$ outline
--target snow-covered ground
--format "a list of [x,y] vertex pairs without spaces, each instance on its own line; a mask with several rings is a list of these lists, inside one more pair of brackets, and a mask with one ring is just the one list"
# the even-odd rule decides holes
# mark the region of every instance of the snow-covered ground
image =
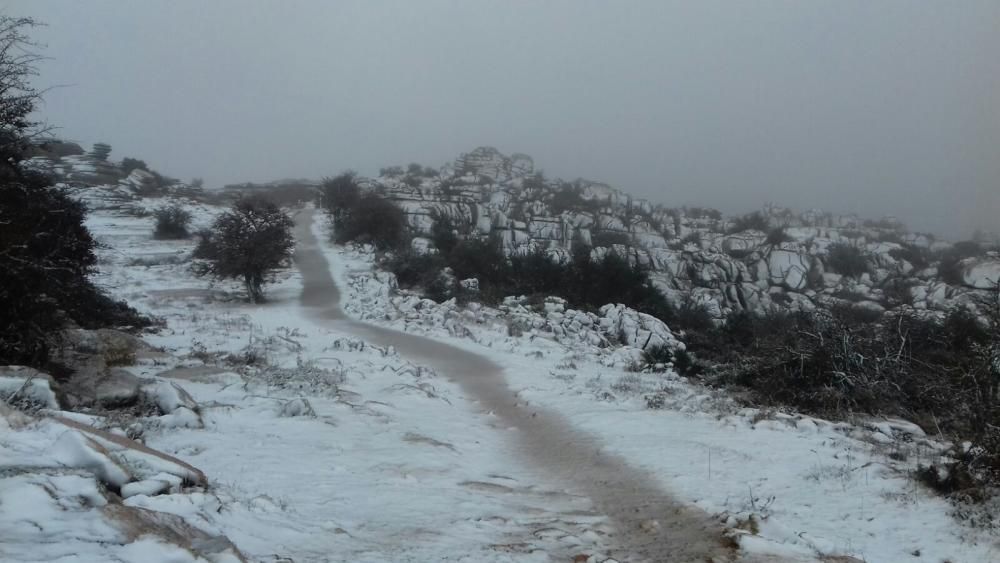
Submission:
[[[224,535],[251,561],[602,561],[612,555],[613,526],[589,499],[522,460],[511,430],[471,401],[459,385],[388,349],[364,341],[348,328],[314,319],[298,302],[303,280],[296,270],[280,271],[265,306],[246,305],[238,284],[214,283],[191,276],[186,259],[193,243],[151,240],[152,219],[95,212],[87,223],[103,244],[98,282],[118,297],[165,320],[166,327],[144,339],[165,352],[128,369],[148,380],[144,387],[161,410],[129,420],[103,420],[73,415],[73,420],[113,430],[123,426],[173,461],[120,448],[106,438],[94,437],[107,451],[96,459],[85,435],[42,411],[30,418],[8,413],[0,418],[0,561],[237,561],[238,553],[217,542]],[[370,251],[323,245],[349,316],[432,337],[502,364],[508,384],[521,402],[558,412],[575,427],[598,438],[600,447],[655,475],[663,490],[727,523],[747,557],[770,553],[787,560],[811,561],[838,554],[872,562],[927,561],[974,562],[1000,560],[998,538],[955,521],[948,503],[926,492],[906,474],[943,447],[902,422],[879,421],[851,426],[795,415],[738,408],[732,401],[669,374],[627,372],[634,350],[612,350],[553,336],[530,321],[532,312],[432,304],[392,292],[389,278],[374,272]],[[125,509],[145,509],[181,517],[168,523],[176,537],[124,525],[137,517]],[[121,501],[108,500],[97,481],[115,477],[116,467],[127,473]],[[196,208],[196,222],[205,226],[216,209]],[[185,462],[204,474],[205,484],[185,473]],[[325,241],[322,223],[314,231]]]
[[633,373],[613,359],[632,356],[619,350],[612,354],[583,344],[573,346],[550,332],[531,330],[518,337],[509,336],[510,316],[479,310],[471,312],[451,303],[435,305],[412,296],[396,296],[387,287],[387,276],[374,270],[370,249],[327,246],[327,255],[341,286],[347,288],[345,310],[361,319],[435,337],[461,348],[483,354],[504,366],[509,385],[524,401],[555,409],[579,428],[602,438],[605,447],[660,477],[663,488],[709,512],[741,522],[753,518],[757,535],[740,537],[744,549],[809,559],[825,555],[849,555],[864,561],[1000,561],[1000,536],[962,525],[952,517],[952,505],[918,485],[908,474],[920,464],[934,461],[944,446],[907,421],[871,419],[853,425],[780,412],[741,408],[721,394],[687,382],[673,374]]

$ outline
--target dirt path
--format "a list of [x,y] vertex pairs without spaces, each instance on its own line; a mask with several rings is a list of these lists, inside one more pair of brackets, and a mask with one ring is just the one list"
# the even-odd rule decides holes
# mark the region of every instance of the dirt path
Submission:
[[573,428],[563,416],[534,407],[522,408],[507,385],[501,367],[485,358],[431,339],[347,319],[339,307],[340,295],[329,271],[329,266],[311,229],[314,211],[305,209],[297,218],[295,261],[303,277],[302,305],[313,309],[316,316],[377,344],[394,346],[404,357],[429,366],[456,383],[486,411],[492,411],[506,425],[520,430],[506,434],[514,437],[526,463],[533,464],[576,493],[588,496],[597,510],[609,517],[618,534],[609,542],[615,557],[621,561],[687,562],[692,561],[730,561],[734,552],[724,547],[721,526],[706,514],[676,501],[658,486],[650,474],[629,466],[623,459],[600,451],[600,444],[594,437]]

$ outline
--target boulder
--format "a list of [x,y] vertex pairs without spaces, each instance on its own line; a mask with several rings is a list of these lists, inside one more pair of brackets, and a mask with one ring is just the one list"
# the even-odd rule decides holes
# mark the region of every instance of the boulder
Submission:
[[136,168],[123,180],[123,183],[135,192],[147,194],[157,191],[159,187],[159,183],[156,177],[148,171],[142,169]]
[[962,281],[964,285],[976,289],[993,289],[1000,280],[1000,259],[994,258],[973,261],[964,268]]
[[96,364],[101,368],[133,364],[140,357],[155,357],[161,354],[141,339],[125,332],[111,329],[88,330],[84,329],[68,329],[61,333],[60,345],[56,353],[61,363],[73,369],[80,367],[89,369]]
[[812,266],[812,257],[808,255],[786,250],[773,250],[767,256],[767,274],[772,285],[780,285],[790,290],[797,291],[805,289],[807,285],[807,276]]
[[94,388],[94,399],[97,404],[105,408],[117,408],[132,405],[139,399],[141,380],[130,372],[119,368],[112,368],[96,381]]
[[751,230],[741,232],[730,235],[722,239],[721,246],[722,250],[726,252],[746,252],[754,249],[761,245],[766,240],[767,235],[761,231]]
[[640,313],[621,304],[608,304],[600,308],[601,319],[600,323],[602,330],[611,341],[620,340],[622,344],[643,350],[655,347],[665,346],[671,350],[683,350],[685,345],[676,339],[666,324],[651,315]]
[[[478,147],[469,153],[463,154],[456,161],[454,167],[457,174],[487,177],[496,181],[504,181],[512,179],[512,160],[499,152],[495,147]],[[524,168],[524,161],[519,158],[519,167]]]

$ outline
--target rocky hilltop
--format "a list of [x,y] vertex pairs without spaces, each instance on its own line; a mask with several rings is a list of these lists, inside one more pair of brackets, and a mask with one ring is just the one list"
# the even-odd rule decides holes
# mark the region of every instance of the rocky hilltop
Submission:
[[[610,251],[650,269],[653,281],[674,304],[698,304],[718,320],[735,311],[808,310],[841,304],[874,312],[902,308],[942,312],[956,305],[971,306],[975,292],[991,288],[1000,277],[1000,254],[995,243],[946,243],[929,234],[909,232],[902,223],[890,217],[873,220],[812,210],[801,212],[771,205],[747,216],[727,217],[715,209],[686,207],[676,208],[634,197],[607,184],[583,179],[569,181],[546,177],[536,170],[532,157],[522,154],[505,155],[493,147],[480,147],[437,169],[417,165],[384,167],[376,178],[358,178],[362,187],[400,205],[417,236],[412,243],[417,251],[434,251],[429,235],[435,218],[447,217],[463,236],[497,237],[508,254],[543,250],[557,260],[567,260],[576,244],[590,245],[595,259]],[[164,177],[131,159],[109,161],[110,146],[98,143],[89,153],[73,143],[54,142],[39,150],[29,164],[76,188],[90,191],[84,198],[92,208],[125,207],[145,196],[166,194],[225,200],[240,190],[255,189],[287,193],[297,201],[320,185],[318,181],[298,180],[267,184],[236,184],[216,193]]]
[[[361,185],[397,203],[405,211],[409,223],[418,233],[429,234],[436,217],[448,217],[465,236],[495,236],[510,254],[543,249],[556,259],[567,258],[575,244],[590,245],[596,258],[610,251],[649,268],[658,287],[675,303],[689,300],[704,307],[719,320],[734,310],[765,311],[772,308],[810,310],[818,306],[844,304],[873,311],[902,307],[942,311],[957,304],[970,304],[970,294],[992,287],[1000,276],[1000,256],[995,248],[970,242],[953,244],[935,240],[932,235],[910,232],[896,219],[864,220],[856,215],[836,215],[815,210],[797,212],[774,205],[744,217],[725,217],[716,210],[700,208],[672,208],[633,197],[606,184],[587,180],[548,179],[535,171],[533,159],[520,153],[508,156],[491,147],[480,147],[437,170],[416,166],[384,168],[378,178],[362,179]],[[429,238],[415,238],[415,248],[433,251]]]
[[90,151],[85,151],[78,143],[52,139],[32,148],[31,157],[24,163],[26,167],[52,176],[59,183],[77,190],[87,190],[82,194],[76,194],[92,208],[107,209],[130,207],[130,203],[142,198],[169,195],[187,197],[204,197],[201,182],[197,179],[187,183],[163,175],[150,168],[144,161],[132,158],[125,158],[119,161],[109,158],[113,148],[105,143],[95,143]]

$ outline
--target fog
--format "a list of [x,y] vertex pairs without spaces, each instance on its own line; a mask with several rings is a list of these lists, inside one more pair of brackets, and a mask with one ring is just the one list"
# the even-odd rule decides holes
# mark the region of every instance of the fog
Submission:
[[349,168],[371,175],[381,166],[416,162],[437,166],[481,144],[531,155],[548,176],[601,180],[639,196],[670,205],[710,205],[730,213],[749,211],[767,202],[875,217],[892,213],[914,228],[959,238],[977,228],[1000,230],[1000,4],[993,0],[954,3],[897,1],[765,2],[511,2],[413,2],[87,1],[7,0],[8,15],[30,15],[48,24],[36,34],[47,46],[37,86],[49,88],[41,114],[62,136],[87,144],[101,140],[113,145],[112,157],[137,156],[164,173],[181,178],[204,177],[209,187],[232,182],[330,175]]

